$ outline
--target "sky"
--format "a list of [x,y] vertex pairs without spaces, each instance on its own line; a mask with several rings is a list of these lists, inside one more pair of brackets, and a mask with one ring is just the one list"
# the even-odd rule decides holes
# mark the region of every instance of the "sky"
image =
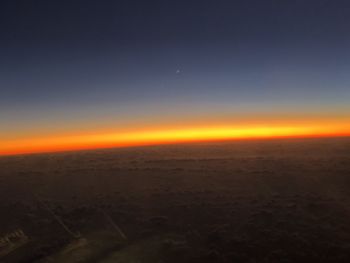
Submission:
[[35,0],[31,1],[1,0],[0,8],[0,154],[24,153],[146,144],[193,140],[287,136],[350,135],[350,2],[343,0],[262,0],[214,1],[122,0],[118,1],[90,0]]

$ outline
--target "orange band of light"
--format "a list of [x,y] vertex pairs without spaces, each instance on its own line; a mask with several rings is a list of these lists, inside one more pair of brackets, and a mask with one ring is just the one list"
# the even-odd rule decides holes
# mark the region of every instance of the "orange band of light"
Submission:
[[8,141],[0,141],[0,154],[3,155],[44,152],[72,150],[101,148],[108,147],[113,147],[136,146],[157,144],[183,142],[209,141],[220,140],[260,138],[299,137],[322,136],[346,136],[350,135],[350,125],[344,125],[344,123],[324,123],[316,125],[307,125],[303,124],[290,126],[286,125],[275,125],[271,126],[265,125],[253,126],[255,125],[245,126],[196,127],[180,129],[170,129],[162,130],[162,129],[142,131],[144,130],[129,132],[88,135],[83,135],[47,137],[43,138],[14,140]]

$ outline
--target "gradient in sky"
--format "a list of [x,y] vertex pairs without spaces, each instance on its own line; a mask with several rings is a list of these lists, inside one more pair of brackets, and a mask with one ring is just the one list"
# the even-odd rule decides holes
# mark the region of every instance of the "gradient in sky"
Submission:
[[227,139],[235,137],[256,137],[330,135],[348,135],[350,119],[350,2],[343,0],[292,0],[186,1],[149,0],[95,1],[40,0],[36,1],[1,0],[0,8],[0,154],[47,151],[155,143],[161,142],[215,139]]

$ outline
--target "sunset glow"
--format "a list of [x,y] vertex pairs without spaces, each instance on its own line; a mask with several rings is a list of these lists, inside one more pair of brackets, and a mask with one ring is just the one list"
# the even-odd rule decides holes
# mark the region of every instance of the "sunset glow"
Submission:
[[[110,1],[103,4],[86,1],[82,4],[61,0],[53,7],[44,0],[38,7],[34,4],[22,7],[11,0],[1,8],[5,28],[0,45],[1,58],[0,65],[0,155],[162,144],[185,142],[262,138],[331,136],[345,136],[350,134],[350,62],[347,20],[349,15],[339,15],[345,8],[339,8],[329,0],[318,3],[323,11],[317,17],[314,4],[291,0],[287,5],[282,1],[224,1],[222,5],[209,1],[205,3],[145,1],[136,4],[132,1]],[[330,10],[323,2],[335,6]]]
[[350,126],[342,123],[324,122],[308,125],[304,124],[282,125],[261,125],[229,126],[225,125],[212,127],[208,126],[181,128],[174,128],[146,130],[139,129],[125,132],[86,134],[78,134],[67,136],[52,136],[3,141],[1,142],[0,155],[6,155],[28,153],[48,152],[59,151],[117,147],[137,146],[186,142],[213,141],[224,140],[246,139],[269,138],[294,137],[344,136],[350,135]]

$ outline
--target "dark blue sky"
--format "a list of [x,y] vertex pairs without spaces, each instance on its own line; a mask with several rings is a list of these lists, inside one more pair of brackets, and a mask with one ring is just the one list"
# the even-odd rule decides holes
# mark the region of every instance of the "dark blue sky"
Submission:
[[54,48],[67,49],[83,47],[94,49],[98,47],[112,48],[131,45],[146,49],[150,45],[191,45],[235,44],[240,45],[253,44],[257,41],[264,45],[289,45],[306,43],[322,45],[347,41],[350,3],[344,0],[331,1],[327,0],[290,0],[283,1],[273,0],[207,1],[168,1],[164,0],[136,1],[99,1],[83,0],[69,1],[65,0],[57,1],[34,1],[2,0],[1,5],[1,23],[2,47],[18,48],[24,52],[31,48]]
[[0,134],[25,133],[39,126],[48,131],[64,126],[69,130],[109,123],[120,125],[125,122],[133,122],[174,117],[181,118],[211,115],[237,115],[245,113],[311,113],[324,114],[328,112],[349,114],[350,84],[350,1],[340,0],[292,0],[191,1],[130,1],[64,1],[35,1],[1,0],[0,5]]

